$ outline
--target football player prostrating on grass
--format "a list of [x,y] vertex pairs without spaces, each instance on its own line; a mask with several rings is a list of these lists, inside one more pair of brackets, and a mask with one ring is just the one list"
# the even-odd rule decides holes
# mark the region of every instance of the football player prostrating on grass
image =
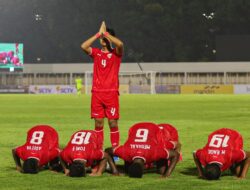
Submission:
[[[169,177],[174,169],[177,162],[179,158],[179,154],[177,151],[173,150],[166,149],[163,142],[162,134],[158,126],[153,123],[138,123],[132,126],[129,131],[128,138],[124,145],[119,146],[114,148],[109,148],[105,151],[111,156],[117,156],[121,158],[125,161],[125,169],[130,177],[141,178],[143,174],[145,164],[150,164],[157,161],[163,159],[167,159],[171,161],[169,167],[165,167],[167,169],[161,173],[163,177]],[[114,163],[114,162],[110,164],[113,174],[119,173]]]
[[76,132],[72,135],[70,140],[67,145],[63,150],[60,155],[60,159],[63,167],[64,169],[65,175],[72,177],[85,177],[86,175],[86,167],[90,167],[97,162],[98,166],[96,171],[92,170],[92,174],[89,175],[93,176],[97,176],[102,175],[102,174],[105,169],[106,164],[107,160],[105,156],[106,155],[102,149],[101,142],[100,144],[101,139],[98,138],[98,136],[95,131],[91,130],[81,130]]
[[[123,42],[115,36],[114,30],[106,28],[105,22],[102,22],[99,32],[88,39],[82,43],[81,47],[85,53],[87,53],[93,60],[93,81],[92,88],[91,111],[91,118],[95,118],[95,129],[101,139],[103,145],[103,136],[104,118],[107,117],[110,129],[110,137],[111,143],[113,147],[119,145],[119,131],[118,127],[119,111],[119,80],[118,76],[122,57],[123,53]],[[96,40],[100,40],[101,49],[91,47]],[[113,44],[116,47],[112,47]]]
[[236,131],[231,129],[225,128],[221,129],[217,130],[209,135],[207,145],[201,149],[200,149],[193,153],[194,161],[196,165],[198,170],[198,174],[200,178],[204,178],[210,180],[216,180],[220,178],[222,172],[230,168],[234,175],[235,175],[239,178],[245,178],[250,164],[250,152],[243,151],[243,140],[241,135]]
[[[37,125],[29,130],[27,134],[27,139],[25,144],[16,148],[12,150],[13,157],[16,165],[16,169],[21,172],[26,173],[34,174],[38,173],[40,169],[49,164],[49,168],[53,170],[60,170],[61,167],[59,163],[59,153],[60,151],[58,145],[58,135],[56,131],[51,127],[47,125]],[[22,159],[23,165],[21,162]]]
[[[172,125],[171,124],[163,123],[162,123],[157,125],[159,127],[163,137],[163,140],[165,148],[168,149],[177,151],[180,155],[179,161],[183,160],[182,159],[181,148],[181,144],[179,140],[179,137],[177,129]],[[167,169],[165,167],[170,163],[169,160],[165,159],[162,159],[156,162],[157,169],[159,170],[160,174],[161,173]]]

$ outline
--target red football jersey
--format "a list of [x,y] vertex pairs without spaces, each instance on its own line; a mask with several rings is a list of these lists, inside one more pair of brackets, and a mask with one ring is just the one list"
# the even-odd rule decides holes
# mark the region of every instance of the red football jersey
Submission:
[[220,150],[216,150],[203,148],[196,151],[196,155],[198,159],[204,167],[208,164],[215,163],[219,164],[221,167],[221,171],[227,170],[229,168],[235,163],[238,163],[245,159],[246,157],[245,151],[237,149]]
[[[236,131],[232,129],[224,128],[220,128],[222,129],[219,129],[210,134],[208,138],[208,142],[206,146],[209,146],[209,144],[213,145],[214,143],[214,147],[218,147],[218,146],[223,139],[224,144],[226,143],[227,146],[224,147],[229,147],[233,149],[243,149],[243,139],[241,135]],[[213,141],[212,142],[212,143],[209,142]],[[219,140],[220,139],[222,140]]]
[[204,148],[197,151],[196,154],[197,157],[200,161],[203,166],[206,166],[206,164],[215,163],[217,163],[221,165],[221,170],[223,171],[227,169],[234,163],[240,162],[240,161],[244,160],[246,156],[244,151],[242,150],[243,146],[243,141],[241,135],[236,131],[230,129],[224,128],[217,130],[209,135],[208,140],[208,142]]
[[136,158],[140,158],[144,159],[145,163],[150,163],[154,161],[156,161],[160,159],[167,159],[169,155],[168,150],[164,148],[161,134],[159,129],[158,126],[153,123],[137,123],[130,128],[128,138],[124,145],[118,147],[114,149],[114,153],[115,155],[120,157],[124,160],[130,162],[131,162]]
[[94,160],[101,160],[104,156],[104,152],[102,151],[100,139],[95,131],[91,130],[81,130],[76,132],[72,135],[70,140],[67,145],[61,153],[62,158],[66,163],[70,164],[75,160],[83,160],[87,162],[87,166],[91,165]]
[[178,142],[178,130],[177,132],[176,128],[169,124],[158,124],[158,126],[161,130],[165,146],[168,149],[174,149],[176,146]]
[[121,61],[121,56],[117,54],[116,55],[115,49],[111,52],[104,52],[101,50],[97,48],[92,48],[91,54],[90,55],[93,59],[94,64],[93,73],[92,91],[95,92],[119,91],[119,77],[118,77]]
[[35,158],[39,160],[39,166],[46,164],[53,159],[58,156],[60,151],[58,147],[58,135],[56,131],[52,127],[45,125],[37,125],[29,130],[27,134],[27,138],[25,144],[15,149],[18,156],[19,157],[24,161],[29,158]]

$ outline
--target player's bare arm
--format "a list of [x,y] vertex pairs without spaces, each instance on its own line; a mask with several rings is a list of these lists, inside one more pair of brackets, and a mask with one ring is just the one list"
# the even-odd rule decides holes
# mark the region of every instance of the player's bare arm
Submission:
[[179,159],[180,154],[176,151],[174,150],[169,150],[169,153],[170,165],[167,170],[165,174],[164,173],[163,177],[169,177],[174,169]]
[[67,167],[66,163],[64,161],[61,157],[59,157],[61,165],[62,165],[63,169],[64,172],[66,176],[68,176],[70,171],[69,170]]
[[200,178],[204,178],[203,172],[202,171],[202,167],[200,162],[196,156],[196,152],[194,152],[193,155],[194,161],[196,165],[198,172],[199,179]]
[[95,35],[91,37],[85,41],[81,44],[81,47],[86,54],[90,54],[91,52],[91,46],[94,42],[97,38],[98,40],[98,36],[96,35]]
[[246,158],[243,163],[241,175],[240,173],[239,178],[243,178],[242,179],[246,178],[247,173],[250,165],[250,152],[246,152],[248,151],[244,152],[246,153]]
[[105,37],[109,39],[115,46],[116,50],[116,52],[118,55],[122,55],[123,53],[123,42],[119,39],[117,37],[113,36],[110,34],[106,32],[106,25],[104,21],[102,23],[101,30],[102,28],[101,32],[103,32],[104,36]]
[[104,158],[100,161],[97,171],[90,174],[89,176],[101,176],[105,170],[107,162],[107,155],[109,154],[105,153],[104,154]]
[[102,23],[99,30],[97,34],[94,35],[85,41],[81,44],[81,47],[86,54],[90,54],[91,52],[91,46],[94,42],[96,40],[101,36],[103,35],[106,30],[106,27],[104,22],[102,22]]
[[116,50],[116,52],[118,55],[122,55],[123,53],[123,47],[124,49],[123,42],[121,40],[116,37],[111,35],[112,34],[106,33],[105,32],[105,37],[109,39],[115,46]]
[[20,159],[17,155],[16,153],[16,149],[12,149],[12,152],[13,158],[15,162],[17,171],[22,172],[23,172]]
[[181,149],[181,145],[182,146],[180,142],[178,141],[176,144],[176,146],[175,150],[180,153]]
[[113,148],[107,148],[106,150],[105,148],[106,158],[107,156],[107,161],[109,164],[112,171],[112,174],[115,175],[119,175],[119,172],[116,166],[112,157],[114,156],[113,153]]

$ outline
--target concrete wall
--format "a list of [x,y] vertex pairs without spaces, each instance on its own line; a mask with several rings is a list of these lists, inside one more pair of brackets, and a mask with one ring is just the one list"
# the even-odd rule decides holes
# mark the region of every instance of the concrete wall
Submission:
[[[196,62],[168,62],[166,63],[140,63],[141,67],[142,67],[143,71],[151,71],[174,72],[207,72],[205,73],[212,72],[250,72],[250,62],[204,62],[200,63]],[[33,63],[35,64],[24,64],[24,73],[82,73],[88,71],[92,71],[93,64],[89,63],[84,63],[80,64],[80,63],[48,64],[39,64]],[[120,71],[123,72],[141,72],[140,68],[137,63],[122,63]]]

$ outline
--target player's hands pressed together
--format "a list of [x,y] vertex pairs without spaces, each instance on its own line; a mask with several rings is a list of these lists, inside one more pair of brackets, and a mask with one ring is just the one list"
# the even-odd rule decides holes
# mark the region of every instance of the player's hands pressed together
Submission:
[[100,34],[102,38],[103,36],[106,31],[106,25],[104,21],[103,20],[99,30],[99,34]]
[[92,53],[91,52],[91,46],[94,42],[96,40],[101,37],[101,39],[106,31],[106,25],[104,21],[103,21],[98,32],[94,35],[85,41],[81,44],[81,48],[84,49],[82,50],[88,54]]

